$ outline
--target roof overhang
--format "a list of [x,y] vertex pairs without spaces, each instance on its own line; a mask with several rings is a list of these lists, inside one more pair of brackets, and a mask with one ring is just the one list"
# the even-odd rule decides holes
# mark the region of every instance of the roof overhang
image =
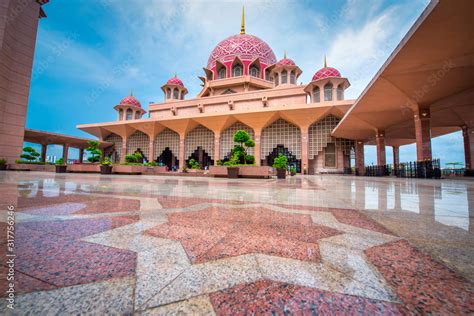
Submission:
[[474,29],[473,25],[474,0],[460,0],[431,2],[416,22],[335,129],[332,136],[371,142],[375,136],[376,130],[385,131],[386,141],[395,145],[409,144],[415,142],[414,123],[414,114],[418,108],[431,108],[431,134],[435,137],[458,130],[464,125],[472,125],[474,121],[474,40]]

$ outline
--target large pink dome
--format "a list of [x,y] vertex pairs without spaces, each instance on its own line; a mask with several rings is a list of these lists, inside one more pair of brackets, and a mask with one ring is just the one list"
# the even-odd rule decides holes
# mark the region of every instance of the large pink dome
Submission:
[[209,57],[207,68],[212,70],[215,66],[217,61],[224,63],[232,61],[237,57],[242,61],[253,61],[259,57],[261,63],[268,66],[276,63],[276,57],[273,51],[269,46],[269,45],[259,38],[255,36],[246,34],[238,34],[227,38],[222,41],[214,48]]
[[311,80],[314,81],[330,77],[342,77],[340,73],[337,69],[330,67],[324,67],[316,72]]
[[125,97],[120,101],[120,105],[126,105],[130,106],[139,107],[141,108],[141,104],[140,103],[134,96],[130,95]]

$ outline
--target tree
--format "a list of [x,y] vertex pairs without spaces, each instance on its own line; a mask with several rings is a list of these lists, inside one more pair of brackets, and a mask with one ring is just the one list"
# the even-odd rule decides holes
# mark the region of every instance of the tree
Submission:
[[99,142],[97,141],[89,141],[88,144],[89,147],[86,148],[86,151],[91,155],[87,160],[92,163],[99,162],[102,156],[102,152],[99,148]]
[[35,149],[29,146],[25,147],[24,146],[23,151],[24,153],[19,156],[24,159],[25,159],[30,162],[31,162],[37,159],[40,155]]
[[255,147],[255,143],[248,132],[244,130],[238,130],[234,135],[234,139],[233,137],[234,142],[239,143],[239,145],[235,145],[233,151],[233,157],[234,157],[245,164],[249,161],[254,161],[254,157],[250,155],[247,154],[248,148]]

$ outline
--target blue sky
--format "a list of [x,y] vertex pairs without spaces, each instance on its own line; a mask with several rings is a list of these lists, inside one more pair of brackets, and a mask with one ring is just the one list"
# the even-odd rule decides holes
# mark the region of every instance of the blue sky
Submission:
[[[146,110],[149,102],[163,100],[160,86],[176,72],[189,90],[188,98],[194,96],[200,91],[200,81],[197,77],[203,74],[202,67],[206,65],[209,53],[219,41],[240,31],[240,12],[243,3],[246,9],[246,32],[258,36],[272,47],[278,59],[283,57],[284,49],[303,71],[300,81],[306,83],[321,66],[326,53],[329,65],[337,68],[352,83],[345,96],[356,99],[426,6],[428,0],[372,1],[367,0],[301,1],[272,0],[250,1],[211,1],[93,0],[55,0],[43,7],[49,17],[40,21],[38,33],[26,126],[30,128],[87,137],[91,136],[75,128],[77,124],[114,121],[117,113],[112,109],[131,88]],[[464,161],[461,133],[456,133],[433,140],[433,155],[445,161]],[[415,159],[415,146],[402,146],[400,152],[402,161]],[[375,147],[366,146],[366,163],[375,162]],[[50,147],[48,155],[60,155],[60,148]],[[391,162],[391,150],[387,148],[387,159]],[[71,151],[70,156],[75,157],[76,153]]]

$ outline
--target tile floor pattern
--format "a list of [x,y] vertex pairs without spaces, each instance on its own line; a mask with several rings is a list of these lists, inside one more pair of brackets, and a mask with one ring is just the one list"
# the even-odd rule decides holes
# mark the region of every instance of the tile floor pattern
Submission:
[[[6,205],[16,205],[15,274],[15,311],[7,310],[5,298],[7,265],[0,264],[0,310],[13,314],[72,314],[88,313],[131,314],[191,314],[222,315],[237,314],[360,314],[370,315],[425,314],[474,314],[474,238],[474,182],[461,180],[410,180],[323,176],[292,177],[286,180],[239,180],[138,176],[61,175],[29,172],[0,172],[1,231],[6,231]],[[0,239],[0,255],[6,257],[6,233]]]

